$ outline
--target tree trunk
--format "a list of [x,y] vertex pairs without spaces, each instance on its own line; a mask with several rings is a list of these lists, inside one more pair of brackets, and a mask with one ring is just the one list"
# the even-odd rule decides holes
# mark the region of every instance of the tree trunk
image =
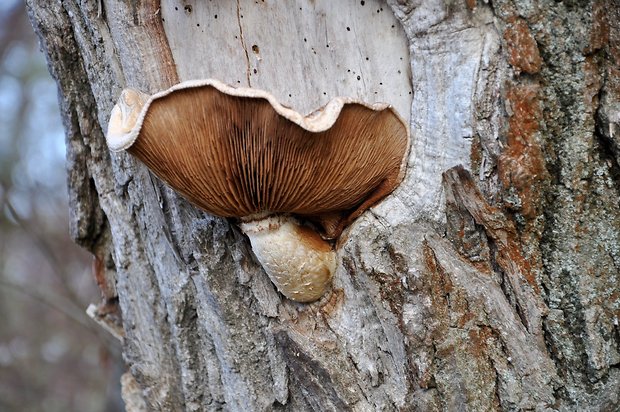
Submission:
[[[102,0],[98,2],[28,0],[29,12],[58,85],[67,135],[69,182],[73,238],[96,256],[95,274],[104,300],[89,313],[122,339],[130,374],[123,379],[127,405],[136,410],[193,410],[617,410],[620,406],[620,126],[620,4],[615,1],[424,0],[332,2],[325,0],[288,2],[258,1]],[[393,194],[356,220],[337,242],[338,266],[331,291],[315,304],[297,304],[280,296],[252,254],[248,241],[235,225],[197,210],[127,154],[109,154],[104,135],[109,114],[122,88],[133,87],[151,93],[193,78],[216,78],[230,84],[263,88],[303,114],[339,95],[391,103],[410,123],[413,142],[405,180]]]

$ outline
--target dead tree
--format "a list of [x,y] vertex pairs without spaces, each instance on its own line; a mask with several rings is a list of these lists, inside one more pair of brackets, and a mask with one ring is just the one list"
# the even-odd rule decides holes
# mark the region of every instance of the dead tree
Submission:
[[[424,0],[418,1],[259,1],[101,0],[97,2],[27,0],[29,13],[58,86],[67,136],[69,187],[73,238],[96,256],[96,275],[104,300],[90,314],[122,337],[127,367],[124,388],[129,409],[176,410],[618,410],[620,406],[620,128],[620,6],[617,1]],[[184,80],[208,78],[268,90],[297,111],[310,112],[338,95],[391,103],[410,122],[412,145],[405,180],[395,192],[350,225],[337,243],[337,269],[331,291],[316,304],[297,304],[282,297],[271,284],[249,248],[247,238],[229,221],[201,212],[171,190],[131,156],[108,152],[104,136],[110,111],[123,88],[130,86],[151,94]]]

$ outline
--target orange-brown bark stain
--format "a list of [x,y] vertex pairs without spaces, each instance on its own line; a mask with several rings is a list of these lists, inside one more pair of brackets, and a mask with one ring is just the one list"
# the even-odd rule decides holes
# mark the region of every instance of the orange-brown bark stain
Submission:
[[402,316],[404,299],[403,294],[403,287],[400,278],[385,273],[373,271],[369,274],[378,284],[381,297],[383,301],[389,304],[391,312],[398,316]]
[[607,12],[607,8],[609,5],[606,0],[598,0],[593,3],[592,8],[592,24],[589,43],[584,52],[585,55],[590,54],[605,47],[609,42],[610,30]]
[[512,112],[508,122],[507,149],[503,152],[498,161],[498,170],[500,179],[504,187],[513,187],[517,192],[521,201],[520,213],[527,219],[534,219],[539,215],[542,196],[541,184],[547,179],[548,172],[546,168],[542,150],[536,138],[540,126],[539,123],[542,118],[542,111],[538,96],[539,85],[513,85],[508,88],[506,98]]
[[106,277],[106,273],[105,260],[98,255],[93,255],[92,270],[93,276],[103,296],[106,301],[117,298],[114,290],[110,290],[108,281]]
[[[527,242],[532,236],[537,237],[538,230],[536,220],[543,213],[542,208],[545,183],[548,179],[548,175],[542,149],[537,139],[540,127],[540,122],[543,117],[539,94],[539,84],[513,84],[508,87],[506,94],[507,103],[510,108],[507,136],[507,147],[501,155],[498,161],[498,174],[504,188],[513,188],[517,193],[521,203],[519,212],[525,219],[525,227],[521,236]],[[516,238],[506,243],[505,256],[507,260],[503,265],[517,264],[529,284],[539,293],[539,288],[529,260],[524,257],[519,243]]]
[[488,350],[489,344],[495,339],[496,335],[490,327],[486,326],[482,326],[469,330],[468,335],[471,345],[469,345],[469,349],[470,353],[476,357],[481,358],[486,358]]
[[541,70],[542,61],[535,38],[530,31],[527,23],[521,18],[512,17],[508,21],[508,25],[504,33],[504,38],[508,50],[509,62],[517,71],[533,74],[537,73]]
[[600,71],[601,70],[596,58],[591,55],[586,57],[584,64],[585,87],[584,90],[584,105],[586,108],[586,114],[591,116],[590,121],[594,123],[594,115],[599,106],[599,95],[602,85],[602,77]]
[[470,151],[470,159],[473,173],[478,174],[482,164],[483,158],[483,148],[479,136],[474,136],[472,140]]

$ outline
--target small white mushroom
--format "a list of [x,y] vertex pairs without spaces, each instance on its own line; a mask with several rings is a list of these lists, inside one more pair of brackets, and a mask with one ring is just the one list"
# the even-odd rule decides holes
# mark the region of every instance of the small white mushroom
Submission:
[[[239,220],[241,228],[250,239],[254,253],[273,282],[285,296],[295,301],[308,302],[318,299],[330,284],[336,266],[334,249],[327,240],[335,240],[348,224],[370,206],[391,192],[402,180],[409,143],[409,133],[404,121],[388,104],[370,105],[338,97],[306,117],[279,104],[272,95],[262,90],[230,87],[215,80],[185,82],[149,97],[135,90],[125,89],[112,112],[107,135],[108,146],[114,151],[126,150],[146,164],[153,172],[197,206],[210,213]],[[318,233],[303,222],[312,223]]]

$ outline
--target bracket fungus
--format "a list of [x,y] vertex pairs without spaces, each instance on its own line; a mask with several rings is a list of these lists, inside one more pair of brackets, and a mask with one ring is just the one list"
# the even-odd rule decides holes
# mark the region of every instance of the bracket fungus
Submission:
[[232,87],[215,80],[186,81],[151,96],[132,89],[124,90],[111,114],[107,135],[108,146],[113,151],[126,150],[144,163],[160,178],[198,207],[212,214],[235,219],[252,244],[253,251],[274,284],[288,298],[302,303],[319,299],[329,285],[336,266],[335,251],[330,241],[335,240],[345,227],[369,207],[394,190],[403,178],[409,145],[409,131],[403,119],[387,104],[365,104],[346,98],[337,98],[306,117],[282,105],[269,93],[257,89]]

